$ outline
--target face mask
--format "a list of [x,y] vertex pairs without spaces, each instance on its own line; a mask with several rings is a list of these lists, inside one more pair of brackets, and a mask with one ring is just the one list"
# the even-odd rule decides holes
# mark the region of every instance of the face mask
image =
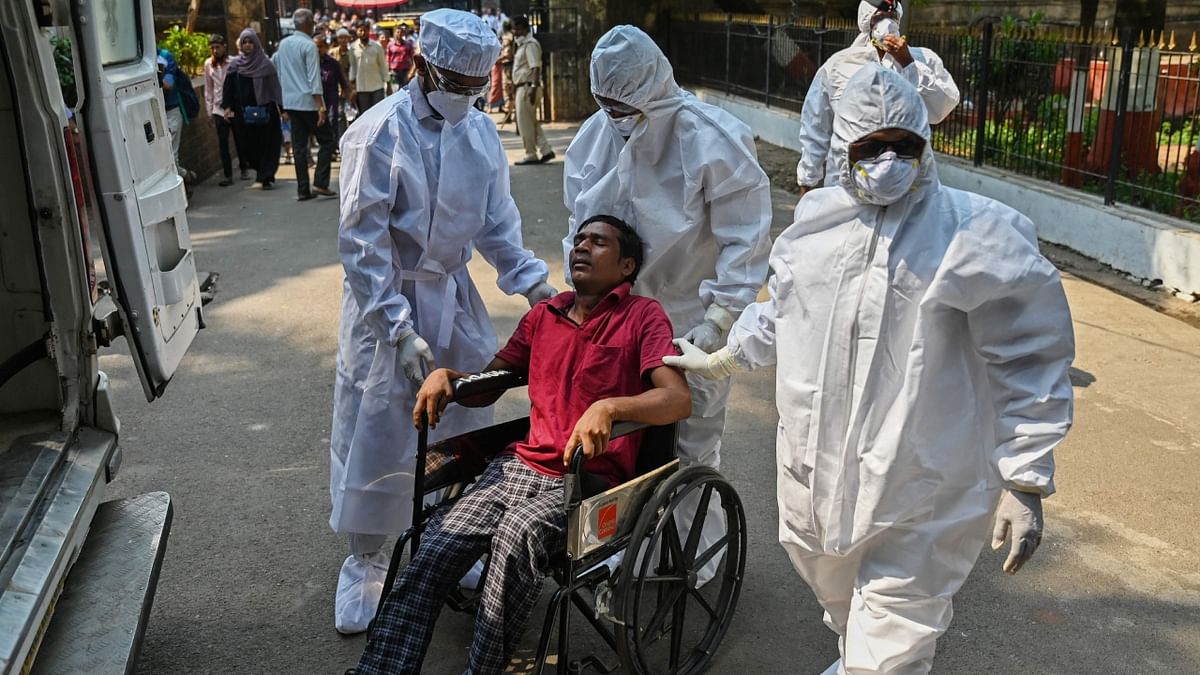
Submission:
[[851,178],[860,200],[866,203],[884,206],[897,202],[910,192],[919,174],[919,159],[901,159],[892,151],[888,151],[875,158],[856,162],[851,169]]
[[473,97],[435,90],[426,94],[427,100],[432,108],[451,126],[456,126],[466,117],[472,105]]
[[628,139],[631,135],[637,125],[641,120],[642,116],[638,114],[617,118],[609,117],[609,120],[620,134],[624,138]]
[[900,27],[897,20],[890,18],[882,18],[873,25],[871,32],[872,41],[877,44],[881,44],[886,36],[891,35],[900,36]]

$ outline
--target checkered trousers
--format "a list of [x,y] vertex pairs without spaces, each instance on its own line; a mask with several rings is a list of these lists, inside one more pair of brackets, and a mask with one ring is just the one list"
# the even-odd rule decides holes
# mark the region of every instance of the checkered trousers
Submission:
[[382,605],[365,650],[355,671],[357,675],[395,675],[420,673],[433,628],[448,593],[482,554],[491,551],[491,561],[476,616],[468,670],[471,675],[501,674],[515,650],[541,590],[551,555],[564,549],[566,542],[566,521],[563,503],[563,481],[531,470],[513,455],[494,459],[471,490],[458,501],[439,510],[431,519],[415,557],[401,572]]

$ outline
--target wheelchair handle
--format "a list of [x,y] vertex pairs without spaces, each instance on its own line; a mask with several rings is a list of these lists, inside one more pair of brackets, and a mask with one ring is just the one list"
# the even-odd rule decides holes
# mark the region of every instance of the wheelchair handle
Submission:
[[454,395],[452,400],[456,401],[481,395],[499,392],[526,385],[527,379],[526,375],[507,370],[493,370],[474,374],[455,380],[453,384]]

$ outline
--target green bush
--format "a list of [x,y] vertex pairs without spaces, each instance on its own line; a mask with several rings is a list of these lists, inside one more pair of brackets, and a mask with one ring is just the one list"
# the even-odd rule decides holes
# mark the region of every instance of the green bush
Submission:
[[199,75],[202,71],[204,61],[210,54],[207,35],[188,31],[176,23],[169,27],[158,46],[172,52],[180,68],[190,75]]
[[53,54],[64,102],[69,108],[74,108],[78,102],[75,75],[72,44],[70,38],[51,36],[50,41],[53,48]]

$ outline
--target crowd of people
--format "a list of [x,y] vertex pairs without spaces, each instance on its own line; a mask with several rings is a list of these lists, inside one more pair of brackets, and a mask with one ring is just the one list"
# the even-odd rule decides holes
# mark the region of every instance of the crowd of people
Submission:
[[[821,67],[801,116],[800,198],[792,225],[771,242],[771,190],[747,124],[679,88],[668,60],[649,35],[629,25],[610,29],[591,51],[590,88],[598,107],[565,150],[563,268],[572,291],[559,293],[549,279],[549,266],[524,247],[520,212],[510,192],[509,162],[485,105],[516,120],[528,165],[555,159],[535,114],[542,95],[542,53],[526,18],[438,9],[392,35],[376,30],[371,17],[294,13],[295,30],[268,59],[254,30],[242,31],[233,60],[213,35],[204,106],[222,141],[223,186],[233,182],[230,138],[237,146],[240,171],[271,189],[287,124],[297,169],[298,199],[331,196],[329,165],[341,140],[339,251],[345,272],[330,447],[331,526],[349,545],[335,596],[335,629],[346,634],[372,630],[355,673],[419,672],[440,607],[455,584],[483,583],[468,673],[502,673],[519,642],[552,552],[563,546],[563,465],[578,446],[590,471],[614,485],[631,478],[637,447],[608,440],[614,422],[676,423],[680,464],[719,468],[732,375],[775,366],[780,542],[822,606],[842,655],[827,673],[929,672],[936,642],[952,620],[952,601],[987,541],[1011,547],[1002,569],[1013,574],[1035,553],[1042,535],[1041,499],[1054,493],[1054,451],[1072,424],[1073,328],[1058,272],[1039,252],[1032,222],[998,202],[940,185],[929,130],[957,104],[960,92],[934,52],[910,46],[899,31],[899,0],[863,0],[859,7],[860,38]],[[466,497],[440,508],[426,527],[420,549],[387,590],[387,541],[410,524],[417,430],[423,415],[434,424],[431,441],[491,424],[490,407],[445,406],[455,380],[497,367],[526,374],[532,406],[529,436],[499,454]],[[476,250],[496,269],[501,292],[526,296],[531,308],[503,349],[466,265]],[[706,517],[696,536],[706,549],[723,537],[719,517]],[[471,573],[488,550],[492,568],[482,581]],[[308,176],[310,139],[319,148],[311,187]]]

